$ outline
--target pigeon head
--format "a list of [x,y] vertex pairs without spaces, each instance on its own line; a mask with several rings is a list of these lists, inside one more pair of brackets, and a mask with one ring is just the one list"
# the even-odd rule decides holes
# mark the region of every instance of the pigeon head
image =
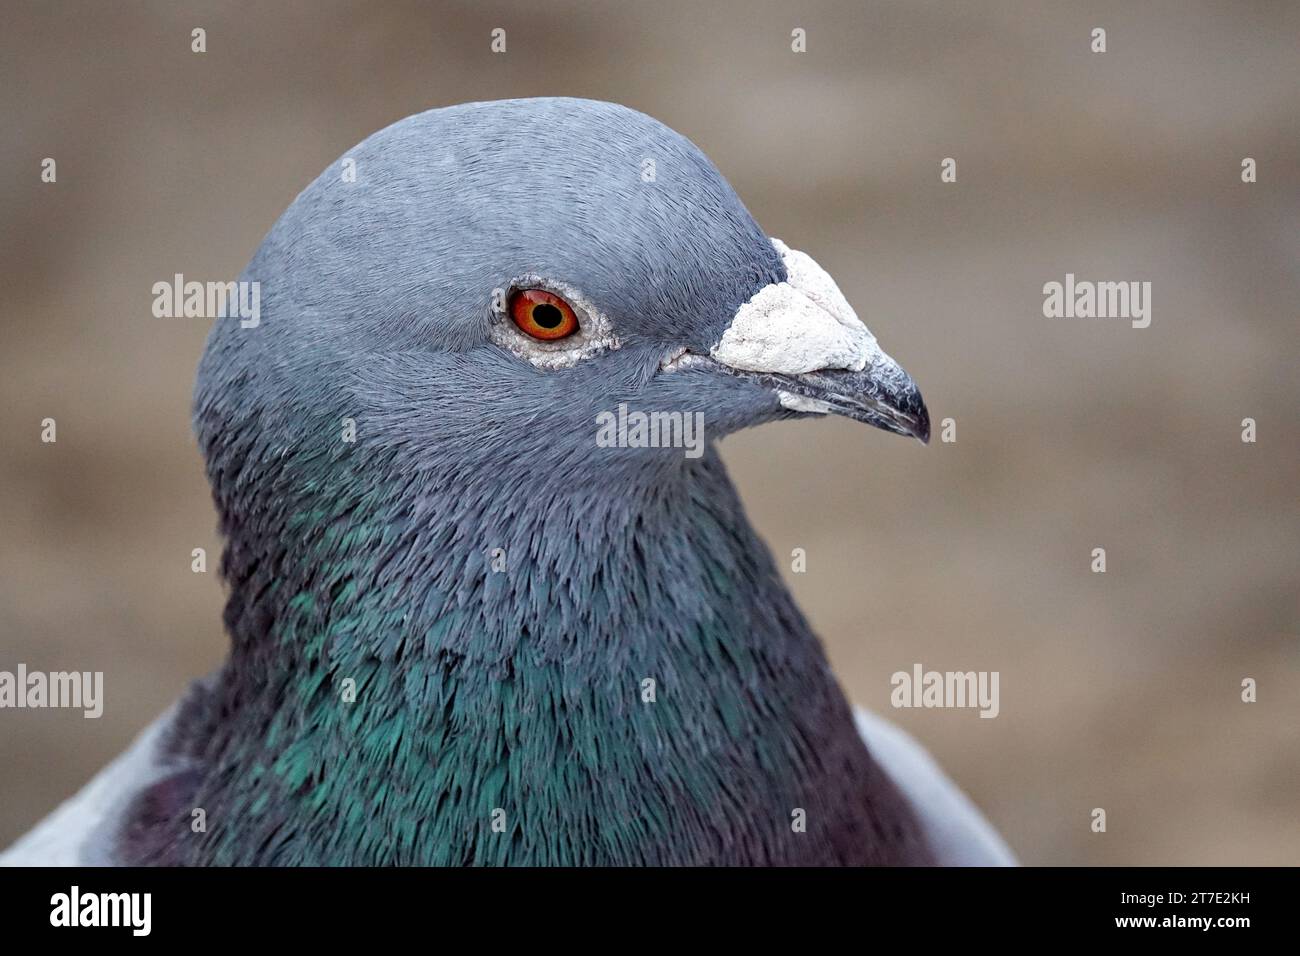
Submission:
[[[274,227],[242,278],[261,284],[262,319],[255,329],[228,323],[215,329],[199,377],[200,438],[257,408],[259,430],[280,430],[278,445],[296,448],[308,418],[333,438],[353,423],[358,444],[388,449],[407,468],[424,469],[458,449],[448,479],[563,474],[568,486],[590,489],[661,480],[663,470],[683,468],[682,441],[626,440],[627,415],[664,415],[664,430],[700,421],[707,441],[768,419],[837,413],[926,441],[928,416],[914,383],[880,348],[828,275],[811,258],[767,237],[713,164],[690,141],[643,114],[613,104],[573,99],[531,99],[462,105],[412,116],[370,137],[329,168],[299,196]],[[601,423],[624,428],[622,439],[600,442]]]

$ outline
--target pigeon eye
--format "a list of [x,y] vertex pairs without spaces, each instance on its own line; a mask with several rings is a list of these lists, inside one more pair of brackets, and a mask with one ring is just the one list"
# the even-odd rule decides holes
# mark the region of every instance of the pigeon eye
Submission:
[[524,289],[514,292],[509,303],[510,314],[516,326],[530,337],[545,341],[554,341],[573,335],[580,328],[574,309],[563,299],[543,289]]

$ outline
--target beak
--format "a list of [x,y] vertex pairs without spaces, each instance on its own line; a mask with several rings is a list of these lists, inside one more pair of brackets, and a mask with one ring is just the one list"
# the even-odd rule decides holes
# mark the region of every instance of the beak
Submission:
[[756,381],[773,389],[782,405],[794,411],[815,414],[839,414],[903,436],[913,437],[928,445],[930,434],[929,414],[918,388],[904,370],[890,357],[883,353],[877,362],[861,370],[832,369],[793,375],[726,369],[733,374]]
[[930,432],[929,414],[917,386],[897,362],[881,350],[873,335],[857,316],[829,275],[809,256],[772,239],[786,266],[788,280],[764,287],[739,309],[734,319],[709,355],[721,371],[771,387],[782,405],[794,411],[818,414],[838,414],[928,443]]

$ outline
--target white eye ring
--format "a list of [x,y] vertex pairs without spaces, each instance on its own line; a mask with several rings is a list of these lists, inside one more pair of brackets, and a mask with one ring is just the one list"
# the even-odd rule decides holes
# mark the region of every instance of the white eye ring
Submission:
[[[618,349],[620,345],[609,318],[578,291],[565,283],[532,274],[527,274],[514,278],[492,294],[493,319],[489,333],[491,341],[539,368],[551,370],[571,367],[583,360],[601,352]],[[578,331],[563,339],[548,341],[536,339],[519,329],[509,315],[509,299],[517,291],[531,288],[543,289],[564,299],[574,311],[579,323]]]

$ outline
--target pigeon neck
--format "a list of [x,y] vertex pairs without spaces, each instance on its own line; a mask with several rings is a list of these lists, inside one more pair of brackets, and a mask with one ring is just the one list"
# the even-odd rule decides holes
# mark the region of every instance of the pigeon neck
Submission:
[[532,502],[436,493],[417,479],[385,488],[305,482],[303,499],[259,516],[258,531],[227,518],[231,657],[214,692],[186,716],[206,770],[191,803],[230,823],[188,846],[189,859],[222,863],[529,863],[882,862],[919,849],[897,796],[870,763],[825,658],[748,524],[722,466],[712,454],[635,499]]

